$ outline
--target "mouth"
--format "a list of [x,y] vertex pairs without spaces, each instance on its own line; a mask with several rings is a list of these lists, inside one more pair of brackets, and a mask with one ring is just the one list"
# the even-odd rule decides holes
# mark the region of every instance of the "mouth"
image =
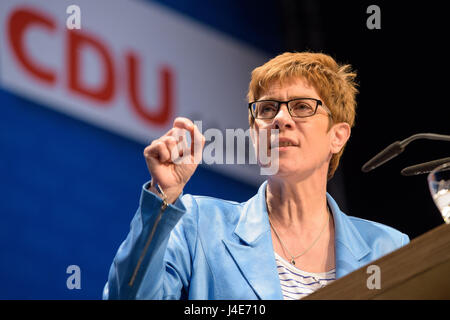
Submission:
[[269,146],[272,148],[284,149],[294,147],[298,147],[299,145],[294,142],[290,140],[282,139],[281,138],[278,142],[274,141],[273,145]]
[[280,142],[278,146],[279,147],[296,147],[299,146],[291,142]]

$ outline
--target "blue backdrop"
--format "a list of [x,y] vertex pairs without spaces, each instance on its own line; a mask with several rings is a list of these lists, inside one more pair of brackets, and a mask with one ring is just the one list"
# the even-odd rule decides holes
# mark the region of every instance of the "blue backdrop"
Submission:
[[[0,89],[1,118],[0,123],[0,172],[1,176],[0,193],[0,250],[1,254],[0,273],[0,299],[100,299],[112,260],[118,247],[128,233],[130,221],[137,208],[142,185],[148,180],[149,176],[142,153],[145,146],[49,109],[45,106]],[[277,52],[280,40],[276,24],[268,25],[264,30],[254,26],[247,16],[255,10],[250,1],[243,6],[240,1],[226,1],[213,5],[206,1],[189,1],[189,5],[182,1],[158,1],[158,2],[249,43],[271,52]],[[247,185],[200,167],[185,189],[185,193],[202,194],[240,201],[248,200],[256,191],[256,187]],[[81,270],[81,290],[69,290],[65,284],[69,275],[65,272],[69,265],[78,265]],[[271,1],[259,1],[257,8],[265,8],[266,12],[271,11]],[[260,9],[256,13],[264,14]]]

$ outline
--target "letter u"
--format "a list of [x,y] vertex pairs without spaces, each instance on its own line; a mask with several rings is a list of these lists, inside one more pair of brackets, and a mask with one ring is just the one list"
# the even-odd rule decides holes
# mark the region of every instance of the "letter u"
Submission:
[[133,53],[127,53],[128,80],[128,92],[130,101],[133,109],[141,119],[153,126],[164,126],[172,117],[174,105],[173,78],[173,73],[169,67],[163,66],[159,71],[159,103],[158,107],[152,110],[144,105],[140,99],[139,75],[139,59]]

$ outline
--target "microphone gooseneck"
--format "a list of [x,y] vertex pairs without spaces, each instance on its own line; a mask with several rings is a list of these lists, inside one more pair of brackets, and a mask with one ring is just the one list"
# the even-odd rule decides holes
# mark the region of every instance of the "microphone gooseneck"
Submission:
[[[364,164],[361,169],[364,172],[368,172],[374,169],[390,160],[398,155],[403,152],[406,146],[413,141],[421,139],[435,140],[442,141],[450,141],[450,135],[445,135],[430,133],[418,133],[420,134],[415,134],[401,141],[396,141],[384,149]],[[406,171],[409,172],[409,170]]]

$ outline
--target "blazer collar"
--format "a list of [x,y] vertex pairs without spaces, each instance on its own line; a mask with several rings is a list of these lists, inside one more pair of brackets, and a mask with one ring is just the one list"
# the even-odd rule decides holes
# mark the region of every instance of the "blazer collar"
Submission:
[[333,198],[327,192],[327,202],[332,212],[335,226],[335,251],[336,273],[336,278],[339,278],[361,267],[364,263],[360,261],[372,251],[348,216],[341,211]]
[[257,194],[246,202],[245,201],[244,207],[237,225],[234,231],[235,234],[247,244],[250,245],[256,241],[262,234],[270,230],[270,226],[268,216],[265,191],[266,191],[267,181],[264,181],[259,188]]
[[[247,280],[259,298],[264,299],[282,299],[281,289],[274,256],[266,203],[266,192],[267,180],[261,184],[256,195],[243,204],[243,209],[234,233],[242,242],[233,242],[224,240],[225,245]],[[348,216],[341,211],[333,198],[327,192],[327,201],[332,212],[335,226],[335,243],[336,277],[339,278],[357,269],[362,265],[361,261],[371,250]]]
[[[266,203],[266,192],[267,181],[264,181],[259,188],[257,194],[246,202],[244,206],[243,211],[236,227],[234,233],[246,243],[250,245],[264,233],[271,229],[268,219],[268,215]],[[342,212],[336,202],[331,195],[327,193],[327,201],[332,212],[335,225],[335,241],[345,245],[355,259],[360,260],[370,252],[370,248],[347,215]]]
[[260,187],[256,195],[243,204],[244,206],[241,215],[234,232],[241,241],[235,241],[223,240],[228,251],[238,266],[240,271],[251,287],[258,298],[265,300],[279,300],[283,299],[280,282],[276,265],[265,198],[266,181]]

